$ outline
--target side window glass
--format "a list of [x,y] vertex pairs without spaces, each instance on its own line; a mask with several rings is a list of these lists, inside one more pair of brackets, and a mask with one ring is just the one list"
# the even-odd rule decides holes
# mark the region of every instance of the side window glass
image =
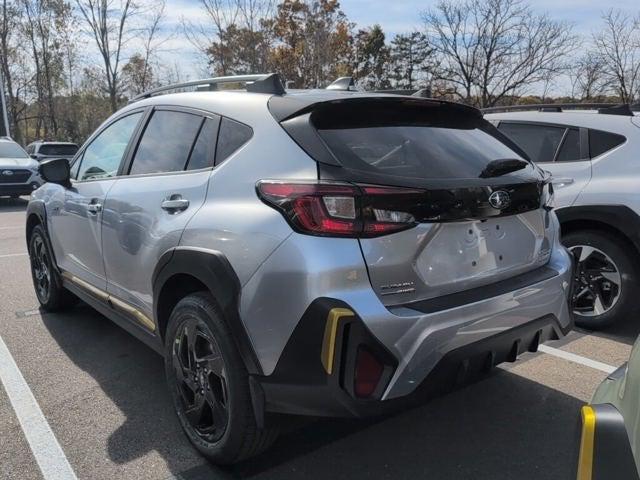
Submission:
[[214,120],[210,119],[206,119],[199,134],[188,162],[187,170],[195,170],[213,166],[214,151],[218,132],[219,119]]
[[537,162],[552,162],[556,152],[565,132],[565,128],[543,125],[509,123],[501,122],[498,129],[524,150],[532,161]]
[[216,157],[216,165],[220,164],[248,141],[249,141],[253,134],[253,130],[248,126],[230,119],[223,117],[220,124],[220,130],[218,138]]
[[129,175],[169,172],[181,171],[185,169],[189,155],[203,120],[200,116],[189,113],[159,110],[154,112],[143,134],[134,157]]
[[594,158],[612,149],[625,142],[627,140],[624,136],[607,132],[596,130],[589,130],[589,141],[590,157]]
[[77,157],[71,166],[70,174],[70,178],[75,179],[77,179],[78,172],[82,161],[82,155],[78,157]]
[[579,130],[574,128],[570,128],[567,133],[567,134],[558,154],[556,161],[560,162],[581,160],[580,147],[580,137]]
[[116,175],[128,144],[142,115],[142,112],[138,112],[120,119],[101,132],[91,143],[86,149],[81,162],[80,161],[77,177],[78,181],[112,177]]

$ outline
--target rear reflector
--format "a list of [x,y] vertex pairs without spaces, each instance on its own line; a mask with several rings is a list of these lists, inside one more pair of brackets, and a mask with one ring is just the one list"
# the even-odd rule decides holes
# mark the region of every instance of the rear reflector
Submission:
[[381,379],[384,368],[383,364],[376,359],[373,354],[363,347],[359,347],[357,354],[355,371],[354,392],[358,398],[367,398],[373,395]]
[[274,181],[262,181],[257,184],[258,195],[268,205],[280,211],[296,231],[307,234],[323,236],[332,236],[356,238],[363,237],[373,237],[401,231],[415,226],[417,222],[412,214],[404,210],[403,205],[408,211],[416,202],[416,197],[425,193],[420,190],[393,187],[373,186],[360,186],[347,183],[333,183],[318,181],[291,183]]

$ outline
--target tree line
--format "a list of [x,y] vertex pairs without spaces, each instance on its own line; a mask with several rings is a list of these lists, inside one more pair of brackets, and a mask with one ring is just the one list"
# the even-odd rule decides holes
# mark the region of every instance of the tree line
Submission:
[[[35,139],[84,140],[105,118],[137,94],[154,87],[186,80],[179,65],[166,64],[167,43],[172,39],[185,38],[207,65],[204,74],[217,76],[278,71],[291,88],[322,88],[339,76],[353,76],[361,88],[372,90],[411,90],[429,88],[433,96],[459,101],[480,107],[539,101],[610,101],[632,103],[640,99],[640,14],[634,17],[614,8],[603,13],[598,31],[587,36],[575,34],[575,25],[535,11],[525,0],[442,0],[423,12],[406,12],[421,28],[387,37],[381,25],[359,26],[350,21],[337,0],[198,0],[202,15],[198,21],[182,18],[178,26],[168,27],[165,0],[0,0],[0,72],[4,81],[12,135],[18,141],[25,144]],[[550,99],[550,92],[565,90],[565,97]]]

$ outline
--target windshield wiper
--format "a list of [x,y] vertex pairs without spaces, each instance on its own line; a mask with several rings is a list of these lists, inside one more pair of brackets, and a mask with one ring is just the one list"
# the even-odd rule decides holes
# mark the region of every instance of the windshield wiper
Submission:
[[527,161],[518,159],[497,159],[489,162],[485,168],[480,174],[479,178],[490,178],[499,176],[516,171],[526,168],[530,164]]

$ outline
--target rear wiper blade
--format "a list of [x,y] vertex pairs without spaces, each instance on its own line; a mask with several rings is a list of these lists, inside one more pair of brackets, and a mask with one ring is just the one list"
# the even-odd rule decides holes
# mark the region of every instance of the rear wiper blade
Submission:
[[488,178],[500,176],[509,173],[523,169],[530,165],[527,161],[519,159],[498,159],[490,162],[480,174],[480,178]]

